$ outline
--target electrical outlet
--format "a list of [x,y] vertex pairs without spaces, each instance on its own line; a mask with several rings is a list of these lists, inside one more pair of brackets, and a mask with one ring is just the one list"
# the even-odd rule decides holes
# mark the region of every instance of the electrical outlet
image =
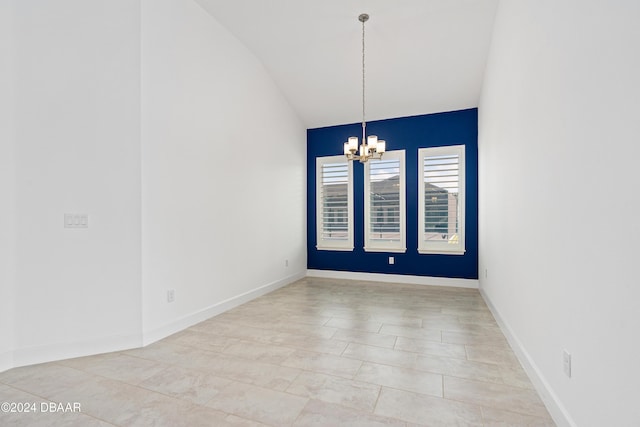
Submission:
[[167,302],[170,303],[174,302],[175,300],[175,290],[171,289],[167,291]]
[[564,373],[565,373],[567,377],[571,378],[571,355],[567,350],[563,350],[563,365]]
[[489,277],[488,276],[488,270],[486,267],[484,273],[485,278]]
[[393,256],[389,256],[388,261],[389,265],[393,265],[395,264],[395,260]]
[[89,228],[89,219],[88,214],[80,214],[64,213],[64,228]]
[[287,258],[285,261],[285,267],[288,267],[289,265],[289,261]]

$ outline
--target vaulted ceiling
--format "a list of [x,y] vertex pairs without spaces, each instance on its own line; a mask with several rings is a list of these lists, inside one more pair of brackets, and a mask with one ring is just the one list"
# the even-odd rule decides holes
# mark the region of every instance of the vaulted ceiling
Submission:
[[478,105],[486,59],[491,39],[493,22],[498,0],[205,0],[195,0],[252,51],[261,61],[308,128],[358,122],[362,119],[362,74],[361,70],[362,28],[358,18],[361,13],[368,13],[370,18],[366,25],[366,120],[373,120],[470,108]]

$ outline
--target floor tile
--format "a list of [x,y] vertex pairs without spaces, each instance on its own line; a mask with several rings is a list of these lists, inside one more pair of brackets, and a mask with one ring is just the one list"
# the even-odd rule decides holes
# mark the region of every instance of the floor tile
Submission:
[[434,396],[442,397],[443,392],[441,375],[411,369],[365,362],[356,376],[356,380],[393,388]]
[[216,376],[272,389],[277,390],[285,390],[290,384],[299,374],[301,370],[293,367],[280,366],[261,362],[253,360],[249,360],[223,354],[212,354],[204,361],[199,359],[198,364],[192,364],[189,360],[185,360],[184,366],[192,366],[193,368],[208,372]]
[[194,347],[199,349],[217,352],[221,352],[229,344],[237,341],[237,339],[200,332],[189,329],[173,335],[163,340],[168,343],[175,343],[183,346]]
[[382,327],[382,323],[373,321],[368,321],[348,319],[334,317],[327,322],[325,326],[338,328],[341,329],[346,329],[377,333],[380,329]]
[[302,334],[295,334],[283,332],[279,334],[271,340],[271,343],[279,345],[287,348],[300,349],[321,353],[326,353],[340,356],[348,344],[349,343],[341,341],[309,336]]
[[237,415],[230,414],[224,420],[228,427],[268,427],[268,425],[256,421],[250,420],[236,416]]
[[[111,427],[114,425],[85,414],[70,412],[53,413],[49,412],[36,412],[34,413],[4,413],[0,414],[0,425],[4,426],[23,427],[75,427],[80,426],[85,427]],[[36,405],[40,405],[39,401]]]
[[380,386],[367,383],[349,380],[343,378],[310,372],[302,372],[289,387],[286,391],[289,393],[330,403],[340,404],[344,406],[371,413],[373,410],[380,391]]
[[400,336],[397,340],[394,349],[399,350],[418,353],[425,355],[435,355],[461,359],[466,359],[466,351],[464,345],[443,343],[416,338],[408,338]]
[[341,318],[354,320],[367,321],[398,326],[405,326],[418,328],[422,327],[422,319],[418,316],[408,316],[404,315],[404,310],[400,310],[396,313],[382,313],[374,307],[375,308],[362,310],[346,314],[334,314],[333,318]]
[[497,346],[499,345],[510,349],[508,342],[500,332],[488,331],[484,333],[476,331],[471,331],[465,328],[467,330],[459,331],[454,331],[442,330],[442,343],[460,344],[464,344],[480,346],[487,345]]
[[116,425],[137,426],[155,425],[160,426],[185,426],[200,425],[207,420],[224,419],[226,414],[193,404],[158,393],[110,379],[100,378],[98,380],[71,387],[52,396],[52,400],[62,402],[80,402],[84,413]]
[[551,418],[542,418],[519,414],[511,412],[498,410],[493,408],[482,407],[483,418],[485,427],[508,427],[515,426],[538,427],[555,427],[556,425]]
[[533,390],[492,383],[475,381],[464,379],[444,376],[444,396],[445,398],[474,404],[517,413],[527,415],[531,415],[541,417],[545,417],[548,413],[537,393]]
[[253,343],[245,341],[237,341],[224,348],[223,353],[230,355],[247,359],[251,359],[266,363],[279,364],[296,351],[290,348],[274,345],[257,343]]
[[[16,403],[15,407],[9,407],[7,412],[4,411],[0,412],[0,425],[4,426],[27,427],[57,427],[70,426],[106,427],[112,425],[80,412],[52,412],[48,405],[51,401],[22,391],[6,385],[0,384],[0,402]],[[24,404],[28,404],[28,410],[24,410]],[[20,409],[18,404],[23,405]]]
[[394,326],[399,326],[421,328],[423,323],[421,318],[417,316],[395,315],[381,315],[375,313],[371,315],[370,320],[380,322],[387,325]]
[[481,362],[492,363],[515,367],[520,366],[519,362],[512,351],[502,346],[480,345],[466,345],[467,359]]
[[[269,343],[270,338],[278,334],[278,330],[250,326],[228,322],[215,321],[211,319],[208,321],[202,322],[189,328],[189,330],[224,337],[264,343]],[[260,324],[264,326],[261,322]]]
[[297,334],[303,334],[311,337],[324,338],[331,338],[338,328],[326,326],[312,325],[300,323],[292,323],[283,321],[281,322],[269,325],[270,329],[279,332],[287,332]]
[[312,400],[306,406],[292,426],[299,427],[319,427],[338,426],[361,427],[405,427],[405,423],[399,420],[378,416],[348,408],[338,405]]
[[352,358],[364,361],[395,366],[412,368],[415,365],[418,355],[414,353],[407,352],[355,343],[350,343],[342,354],[343,357]]
[[440,313],[434,313],[429,315],[423,316],[422,321],[422,328],[426,329],[437,330],[457,330],[462,327],[462,326],[457,316],[451,315],[447,315]]
[[[178,363],[183,360],[194,351],[194,347],[186,346],[163,340],[162,340],[144,347],[134,349],[126,350],[120,353],[128,355],[168,364],[173,364]],[[202,349],[195,348],[200,351],[202,351]]]
[[7,384],[24,391],[45,398],[49,398],[56,395],[60,392],[80,384],[84,384],[95,380],[100,377],[79,370],[53,363],[36,365],[17,368],[1,373],[0,374],[0,382]]
[[520,365],[500,365],[499,368],[502,378],[503,382],[508,385],[524,388],[534,389],[534,387],[524,370]]
[[120,353],[108,353],[106,354],[70,359],[58,362],[59,364],[104,377],[118,380],[133,384],[136,384],[164,370],[167,366],[161,363]]
[[396,342],[397,336],[391,335],[343,329],[339,329],[332,337],[333,340],[352,342],[387,348],[393,348]]
[[348,379],[352,379],[362,364],[361,361],[331,355],[299,350],[298,350],[281,364],[284,366],[322,373],[343,377]]
[[312,315],[308,315],[297,313],[288,313],[282,318],[285,320],[292,323],[297,323],[313,325],[319,326],[324,325],[332,318],[328,316]]
[[483,426],[482,415],[480,408],[474,405],[467,404],[436,397],[427,396],[415,393],[383,387],[374,414],[398,419],[425,426]]
[[404,326],[397,326],[393,325],[383,324],[380,330],[380,334],[394,335],[399,337],[414,338],[421,339],[438,342],[441,342],[441,330],[408,327]]
[[308,401],[306,398],[246,384],[234,382],[230,384],[206,405],[215,409],[256,421],[271,425],[279,426],[290,425],[298,416]]
[[199,404],[204,404],[213,398],[223,388],[229,384],[231,380],[222,378],[200,371],[185,368],[177,366],[169,366],[162,371],[140,383],[140,387],[159,392],[167,395]]
[[419,355],[412,367],[417,370],[425,371],[443,375],[489,382],[504,383],[502,372],[498,365],[461,359],[440,356],[428,355]]

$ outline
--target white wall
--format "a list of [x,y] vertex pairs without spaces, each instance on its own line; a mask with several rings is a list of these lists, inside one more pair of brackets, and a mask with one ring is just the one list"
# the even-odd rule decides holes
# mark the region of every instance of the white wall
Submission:
[[13,307],[15,280],[15,236],[14,232],[15,220],[15,180],[14,157],[15,142],[13,112],[13,42],[12,6],[9,1],[0,1],[0,95],[0,151],[0,196],[3,200],[0,204],[0,372],[13,365]]
[[[637,402],[640,379],[638,329],[640,325],[638,256],[640,204],[638,161],[640,126],[640,48],[640,3],[633,1],[526,0],[500,2],[479,110],[480,287],[507,328],[533,373],[560,425],[599,426],[640,426],[640,407]],[[573,378],[564,376],[561,356],[564,348],[573,356]]]
[[[142,245],[145,342],[151,342],[241,301],[237,297],[262,286],[277,287],[303,275],[306,267],[305,222],[305,129],[259,62],[245,47],[193,1],[175,0],[142,0]],[[168,289],[175,289],[175,302],[167,303]]]
[[[303,276],[306,268],[305,217],[305,129],[258,60],[192,0],[111,0],[7,1],[0,4],[0,126],[0,190],[4,199],[0,215],[0,371],[14,366],[140,346]],[[84,230],[63,228],[63,213],[89,213],[89,228]],[[166,290],[175,289],[176,301],[170,305],[166,302]]]
[[[15,180],[16,208],[11,227],[16,233],[16,247],[13,253],[16,276],[13,311],[15,324],[13,346],[16,365],[134,346],[141,342],[140,244],[140,48],[140,5],[130,0],[56,0],[13,1],[14,10],[8,19],[13,21],[15,57],[13,86],[15,90]],[[85,230],[63,229],[64,212],[89,214],[90,227]]]

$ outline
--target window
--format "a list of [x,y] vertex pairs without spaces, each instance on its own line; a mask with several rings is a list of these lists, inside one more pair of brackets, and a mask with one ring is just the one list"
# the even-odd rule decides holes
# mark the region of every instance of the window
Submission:
[[386,152],[380,160],[370,160],[365,163],[365,244],[364,251],[383,252],[406,252],[405,221],[405,150],[400,150]]
[[463,254],[465,250],[464,219],[465,205],[465,145],[451,146],[419,149],[418,154],[419,185],[418,192],[418,253],[442,253]]
[[353,165],[342,155],[337,156],[321,157],[316,159],[316,210],[317,250],[337,250],[350,251],[354,249],[353,236]]

